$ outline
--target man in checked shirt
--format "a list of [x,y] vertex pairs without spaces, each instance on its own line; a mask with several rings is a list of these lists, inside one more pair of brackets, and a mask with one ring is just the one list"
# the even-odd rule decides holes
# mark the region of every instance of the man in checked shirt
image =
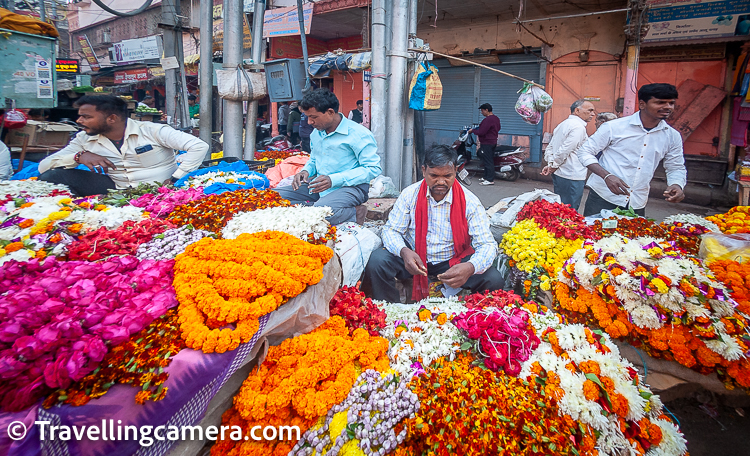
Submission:
[[497,255],[497,245],[489,229],[489,221],[484,208],[478,198],[460,185],[456,179],[457,154],[454,150],[446,146],[434,146],[427,151],[422,169],[424,180],[407,187],[398,198],[382,231],[384,247],[373,252],[366,267],[362,290],[374,299],[395,302],[401,301],[393,279],[405,280],[413,277],[412,300],[418,301],[428,296],[429,277],[435,277],[448,287],[455,289],[469,289],[473,292],[494,291],[503,287],[504,281],[500,273],[491,266]]

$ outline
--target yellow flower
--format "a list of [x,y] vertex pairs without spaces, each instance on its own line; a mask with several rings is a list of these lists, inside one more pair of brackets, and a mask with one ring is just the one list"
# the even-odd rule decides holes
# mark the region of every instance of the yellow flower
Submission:
[[0,256],[4,256],[6,253],[6,251],[4,249],[0,248]]
[[61,220],[69,216],[71,212],[63,211],[58,211],[52,213],[48,216],[50,220],[56,221],[57,220]]
[[656,278],[651,281],[651,284],[655,286],[660,293],[666,293],[669,291],[669,287],[659,278]]
[[64,198],[58,202],[58,204],[63,205],[70,204],[72,203],[72,199],[70,198]]

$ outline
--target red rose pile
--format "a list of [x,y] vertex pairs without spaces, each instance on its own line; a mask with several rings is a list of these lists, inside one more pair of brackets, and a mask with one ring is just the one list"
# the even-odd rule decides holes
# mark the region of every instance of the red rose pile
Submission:
[[584,217],[568,205],[557,203],[551,203],[545,200],[538,200],[526,204],[516,216],[516,220],[520,221],[528,219],[533,219],[540,227],[545,229],[556,237],[562,237],[572,240],[581,239],[579,238],[597,240],[601,238],[593,229],[586,224]]
[[512,291],[495,290],[491,292],[471,294],[463,298],[464,305],[471,310],[480,310],[489,307],[503,308],[507,306],[514,307],[520,307],[528,303]]
[[386,313],[374,304],[370,298],[366,298],[365,294],[356,287],[343,286],[335,295],[329,303],[330,311],[330,316],[339,316],[344,319],[351,336],[356,328],[362,328],[366,330],[373,336],[379,335],[379,330],[385,328],[386,324]]
[[173,223],[160,219],[147,219],[136,222],[128,220],[115,230],[109,230],[102,227],[83,236],[77,241],[68,246],[68,260],[97,261],[115,255],[135,255],[139,245],[151,241],[153,237],[175,227]]

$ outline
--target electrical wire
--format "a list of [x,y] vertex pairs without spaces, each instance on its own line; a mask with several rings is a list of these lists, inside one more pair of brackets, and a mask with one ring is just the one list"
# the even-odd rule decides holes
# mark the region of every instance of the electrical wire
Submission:
[[146,10],[151,4],[153,0],[146,0],[142,6],[135,10],[128,12],[123,13],[115,10],[106,5],[100,0],[93,0],[96,5],[97,5],[105,11],[111,14],[121,17],[131,17],[139,14]]

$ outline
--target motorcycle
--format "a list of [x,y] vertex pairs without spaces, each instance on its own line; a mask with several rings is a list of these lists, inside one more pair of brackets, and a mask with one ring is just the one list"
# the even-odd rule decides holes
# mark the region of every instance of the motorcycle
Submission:
[[[524,149],[520,147],[500,145],[494,147],[494,155],[493,159],[495,174],[497,178],[513,182],[517,180],[524,172]],[[459,166],[458,173],[461,175],[463,170],[463,177],[459,175],[459,180],[466,185],[470,185],[471,181],[468,177],[470,173],[482,173],[484,169],[481,162],[476,163],[472,162],[470,153],[467,149],[475,144],[471,134],[467,133],[469,129],[477,127],[470,127],[464,126],[459,135],[458,139],[453,143],[453,147],[459,155]]]

